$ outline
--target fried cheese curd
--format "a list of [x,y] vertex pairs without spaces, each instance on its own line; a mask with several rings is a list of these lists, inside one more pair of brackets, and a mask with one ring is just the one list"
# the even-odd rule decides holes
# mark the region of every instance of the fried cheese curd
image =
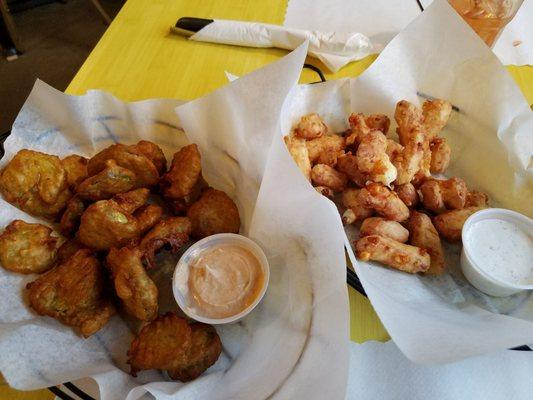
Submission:
[[202,194],[199,200],[192,204],[187,213],[187,215],[192,225],[192,236],[198,239],[219,233],[238,233],[240,228],[240,219],[238,210],[236,205],[230,197],[225,192],[211,188],[207,188]]
[[166,371],[171,379],[187,382],[198,377],[217,361],[222,349],[221,341],[214,327],[210,325],[186,320],[173,313],[168,313],[161,316],[144,326],[132,342],[128,354],[131,373],[134,377],[141,370],[157,369]]
[[100,200],[90,205],[81,216],[80,224],[77,236],[80,242],[87,247],[98,250],[105,250],[115,247],[119,248],[137,239],[161,219],[162,213],[161,207],[154,205],[148,205],[144,206],[148,199],[149,189],[144,188],[117,195],[109,200]]
[[53,266],[55,261],[57,249],[60,241],[59,237],[52,235],[53,231],[50,228],[40,224],[30,223],[20,220],[14,220],[8,225],[0,236],[0,262],[3,268],[10,271],[26,274],[45,272]]
[[22,210],[32,215],[49,219],[54,219],[64,208],[72,195],[67,177],[67,173],[60,159],[56,156],[31,150],[23,149],[18,152],[4,168],[0,175],[0,191],[5,200]]
[[150,321],[157,317],[158,307],[158,288],[146,272],[142,263],[142,251],[136,247],[123,247],[119,249],[115,248],[111,248],[107,256],[106,263],[111,273],[115,290],[127,313],[142,321]]
[[103,327],[114,313],[115,309],[106,292],[104,270],[97,258],[92,255],[90,250],[83,249],[78,251],[66,261],[58,265],[27,285],[29,304],[38,314],[52,317],[65,324],[79,329],[83,337],[89,337]]
[[441,238],[452,241],[459,240],[462,227],[467,217],[476,211],[488,205],[488,196],[481,192],[469,189],[461,178],[437,179],[431,174],[443,174],[451,162],[451,150],[445,138],[439,136],[451,117],[452,107],[450,102],[439,99],[426,100],[421,108],[406,100],[398,101],[394,114],[398,139],[386,136],[390,127],[390,119],[382,114],[351,113],[348,119],[349,129],[341,135],[335,135],[317,113],[307,114],[299,121],[291,134],[285,137],[285,143],[294,160],[319,193],[335,201],[340,199],[336,196],[341,193],[342,207],[342,220],[345,225],[354,224],[359,227],[360,237],[355,244],[360,259],[377,261],[405,272],[438,275],[446,271]]

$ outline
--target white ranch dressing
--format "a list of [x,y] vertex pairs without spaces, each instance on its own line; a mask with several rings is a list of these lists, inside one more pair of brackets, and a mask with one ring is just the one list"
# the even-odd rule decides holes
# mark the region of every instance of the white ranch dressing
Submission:
[[480,269],[495,279],[514,284],[528,285],[533,283],[533,239],[530,234],[517,224],[505,220],[495,219],[484,219],[471,224],[467,239],[471,256]]

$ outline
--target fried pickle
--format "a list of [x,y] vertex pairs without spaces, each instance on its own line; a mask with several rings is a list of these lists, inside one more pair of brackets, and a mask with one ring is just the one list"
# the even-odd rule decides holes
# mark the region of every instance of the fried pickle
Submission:
[[139,189],[118,195],[109,200],[101,200],[89,206],[82,215],[78,232],[78,238],[83,245],[98,250],[106,250],[112,247],[121,247],[138,238],[161,218],[162,210],[157,206],[151,205],[134,214],[134,211],[141,207],[147,200],[149,193],[148,189]]
[[161,177],[166,171],[167,161],[164,154],[162,150],[158,145],[154,143],[149,141],[141,140],[136,144],[129,147],[135,153],[143,155],[149,159],[153,163],[157,170]]
[[68,188],[67,175],[59,158],[55,156],[30,150],[23,149],[18,152],[3,170],[0,176],[0,191],[7,201],[24,211],[36,216],[54,219],[65,206],[72,194]]
[[110,317],[115,313],[115,308],[107,296],[105,289],[105,274],[99,261],[91,255],[91,250],[79,250],[65,262],[57,266],[27,285],[29,296],[29,304],[38,314],[52,317],[67,325],[78,328],[84,337],[89,337],[105,325]]
[[59,237],[52,236],[53,230],[43,225],[34,223],[27,223],[21,220],[14,220],[8,225],[0,236],[0,262],[3,268],[15,272],[26,274],[37,273],[41,273],[51,268],[55,261]]
[[164,198],[171,200],[178,200],[183,199],[187,202],[189,197],[193,192],[201,177],[201,156],[196,144],[191,144],[184,147],[174,154],[172,162],[169,171],[162,177],[161,182]]
[[196,378],[217,361],[222,349],[220,339],[213,326],[200,323],[190,323],[173,313],[168,313],[159,317],[142,328],[140,332],[132,342],[128,354],[131,373],[134,377],[139,370],[156,369],[165,370],[172,379],[177,379],[185,382]]
[[147,187],[155,185],[159,179],[159,174],[157,169],[153,162],[136,147],[136,145],[130,146],[122,144],[115,144],[99,152],[88,161],[87,168],[89,177],[95,175],[106,168],[106,164],[108,160],[114,160],[116,164],[131,171],[135,174],[135,188]]
[[142,253],[140,249],[133,247],[123,247],[119,249],[115,248],[111,248],[106,259],[106,263],[111,272],[116,293],[120,299],[127,313],[142,321],[149,321],[156,318],[158,309],[158,290],[155,284],[146,272],[141,261]]
[[93,201],[108,199],[115,195],[129,191],[135,188],[136,184],[136,174],[128,169],[120,166],[112,159],[106,161],[105,168],[96,174],[84,180],[77,186],[76,193],[80,198]]
[[78,184],[85,180],[87,176],[87,167],[88,159],[79,155],[75,154],[68,156],[61,160],[62,165],[66,172],[68,184],[71,189],[74,191]]
[[357,257],[363,261],[371,260],[380,262],[386,265],[405,272],[412,273],[424,272],[428,270],[430,266],[430,257],[426,250],[413,246],[401,243],[389,238],[375,235],[361,237],[355,244]]
[[238,233],[240,228],[240,219],[237,207],[231,198],[225,192],[210,188],[203,192],[199,200],[190,206],[186,216],[190,219],[192,226],[192,236],[199,239],[208,236],[219,233]]
[[154,258],[156,252],[166,245],[169,245],[172,251],[177,251],[185,244],[189,241],[189,235],[191,234],[192,226],[188,217],[172,217],[160,221],[144,236],[139,245],[139,247],[143,252],[148,268],[153,268],[155,265]]
[[78,196],[74,196],[69,200],[60,220],[60,231],[63,235],[68,236],[73,236],[78,229],[80,222],[81,215],[82,215],[86,208],[85,204]]

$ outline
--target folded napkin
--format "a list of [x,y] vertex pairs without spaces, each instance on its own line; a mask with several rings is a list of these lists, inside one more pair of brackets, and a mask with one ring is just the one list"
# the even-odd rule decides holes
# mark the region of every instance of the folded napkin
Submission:
[[310,31],[254,22],[248,22],[225,20],[215,20],[189,38],[193,40],[253,47],[275,47],[292,50],[307,40],[309,41],[308,54],[321,60],[333,73],[349,62],[361,59],[374,52],[371,43],[367,37],[360,33],[352,32],[347,33]]

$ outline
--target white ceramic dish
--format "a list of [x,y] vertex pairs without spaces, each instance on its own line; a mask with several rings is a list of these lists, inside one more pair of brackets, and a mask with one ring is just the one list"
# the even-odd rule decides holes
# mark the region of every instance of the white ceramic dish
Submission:
[[[504,221],[515,226],[530,238],[533,237],[533,220],[524,215],[510,210],[494,208],[489,208],[477,212],[470,216],[465,222],[462,231],[462,237],[463,247],[461,255],[461,264],[462,270],[465,276],[472,285],[481,291],[492,296],[503,297],[517,293],[524,290],[533,290],[533,283],[526,283],[503,278],[490,273],[486,265],[480,262],[480,258],[476,251],[480,251],[472,243],[473,227],[480,222],[490,220]],[[504,245],[511,239],[504,234],[500,234],[497,239]],[[523,257],[530,261],[531,248],[526,248]],[[533,282],[533,265],[529,265],[530,271],[527,281]],[[512,261],[506,264],[502,262],[501,268],[513,268]]]
[[[238,321],[250,313],[259,303],[266,292],[269,281],[269,263],[263,251],[253,240],[241,235],[229,233],[223,233],[206,237],[192,245],[181,257],[175,269],[173,277],[173,294],[179,306],[187,316],[197,321],[212,324],[224,324],[233,323]],[[188,296],[184,289],[186,285],[184,282],[179,283],[179,271],[183,269],[188,269],[191,265],[203,251],[217,245],[224,245],[227,244],[234,244],[239,245],[247,249],[256,257],[260,264],[264,275],[263,284],[258,296],[250,305],[239,313],[225,318],[217,319],[207,317],[200,314],[194,310],[189,301]]]

